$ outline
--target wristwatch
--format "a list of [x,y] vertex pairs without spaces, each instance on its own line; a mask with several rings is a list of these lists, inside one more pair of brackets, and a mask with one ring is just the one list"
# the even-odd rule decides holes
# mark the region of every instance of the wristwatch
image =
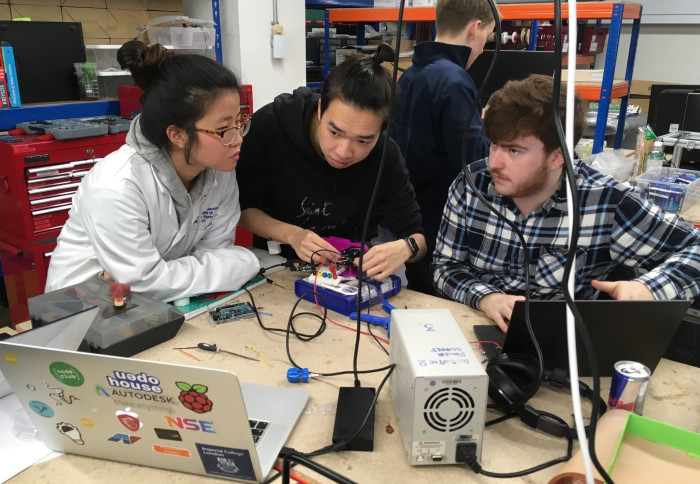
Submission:
[[410,258],[412,259],[417,256],[420,250],[420,248],[418,244],[413,237],[406,237],[402,240],[405,240],[409,247],[411,251],[411,256]]

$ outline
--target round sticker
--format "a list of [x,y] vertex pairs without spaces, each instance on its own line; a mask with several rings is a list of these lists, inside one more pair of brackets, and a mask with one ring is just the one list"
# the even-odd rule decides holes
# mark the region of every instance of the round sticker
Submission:
[[54,362],[49,365],[49,370],[54,378],[64,384],[75,387],[83,385],[84,381],[84,377],[78,369],[69,364],[62,362]]
[[37,400],[31,400],[29,403],[30,408],[39,415],[43,417],[49,418],[54,416],[54,412],[52,408],[44,403]]
[[16,357],[15,356],[15,355],[8,353],[7,353],[3,355],[5,360],[11,364],[17,364],[18,362]]

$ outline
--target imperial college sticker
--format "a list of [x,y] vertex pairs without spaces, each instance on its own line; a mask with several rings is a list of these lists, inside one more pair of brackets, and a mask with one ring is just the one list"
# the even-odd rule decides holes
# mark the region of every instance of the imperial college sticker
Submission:
[[248,451],[244,449],[238,449],[195,443],[205,470],[209,474],[253,481],[255,481],[255,475],[250,457]]

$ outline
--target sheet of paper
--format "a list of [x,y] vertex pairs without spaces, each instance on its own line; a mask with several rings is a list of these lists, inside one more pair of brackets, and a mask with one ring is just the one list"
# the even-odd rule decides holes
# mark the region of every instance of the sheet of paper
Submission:
[[0,398],[0,453],[3,463],[0,467],[0,482],[4,482],[34,464],[45,459],[61,455],[48,449],[42,442],[19,439],[13,434],[13,428],[15,424],[17,413],[22,408],[20,403],[13,393]]

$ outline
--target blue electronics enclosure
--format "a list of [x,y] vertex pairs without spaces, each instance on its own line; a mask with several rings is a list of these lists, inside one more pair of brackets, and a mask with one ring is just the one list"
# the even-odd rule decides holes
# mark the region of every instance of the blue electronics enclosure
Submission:
[[[328,309],[347,316],[357,309],[356,296],[358,292],[356,279],[354,279],[332,285],[325,284],[322,277],[316,278],[316,292],[322,296],[317,298],[313,293],[315,274],[306,278],[295,281],[295,295],[311,302],[317,301],[320,306],[326,305]],[[362,295],[361,308],[364,309],[380,301],[396,294],[401,290],[401,280],[398,276],[392,275],[380,281],[366,280],[362,282]]]

